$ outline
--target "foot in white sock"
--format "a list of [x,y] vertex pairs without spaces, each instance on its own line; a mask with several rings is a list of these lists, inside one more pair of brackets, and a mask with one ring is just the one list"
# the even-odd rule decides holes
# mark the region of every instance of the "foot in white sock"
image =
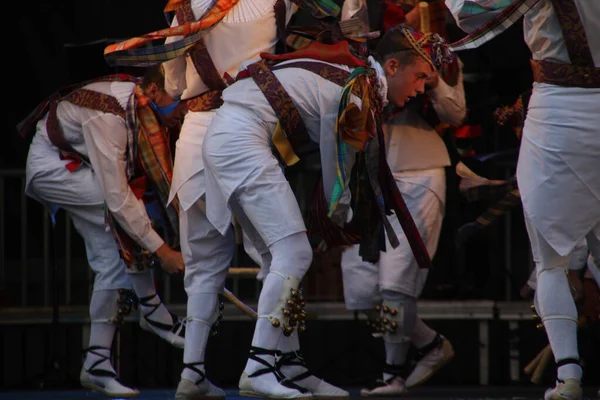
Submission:
[[139,391],[125,386],[118,381],[116,373],[110,363],[110,348],[96,346],[92,346],[85,351],[87,352],[86,359],[80,373],[80,383],[85,388],[99,392],[109,397],[132,398],[139,396]]
[[180,320],[165,307],[156,293],[150,296],[140,298],[139,302],[141,310],[140,326],[145,330],[154,333],[171,344],[175,347],[183,349],[185,345],[185,323]]
[[545,392],[544,399],[547,400],[581,400],[583,395],[580,381],[573,379],[567,379],[563,381],[558,381],[555,388],[549,389]]
[[176,394],[176,400],[216,400],[225,398],[225,392],[211,383],[207,378],[204,364],[206,345],[212,329],[221,316],[221,306],[216,293],[196,293],[188,295],[187,311],[188,309],[184,354],[184,367]]
[[409,388],[422,384],[428,380],[441,368],[451,360],[452,360],[455,354],[452,346],[446,338],[438,334],[435,339],[429,344],[418,350],[417,363],[406,381],[406,387]]
[[193,374],[199,378],[194,381],[182,377],[178,385],[176,393],[176,400],[224,400],[227,394],[221,389],[212,384],[206,377],[204,369],[204,361],[191,364],[184,364],[185,368],[193,372]]
[[246,367],[239,380],[240,396],[265,398],[272,399],[312,399],[311,393],[291,382],[287,382],[284,376],[278,369],[275,362],[275,356],[280,353],[276,350],[269,350],[252,346],[251,349],[249,359]]
[[404,380],[400,377],[394,376],[386,380],[382,380],[378,381],[374,385],[369,388],[361,389],[360,394],[361,396],[372,397],[393,397],[403,395],[407,393],[407,389],[405,385]]
[[281,354],[277,359],[276,363],[281,372],[285,377],[287,382],[291,382],[311,392],[315,399],[342,399],[349,398],[349,392],[335,386],[315,376],[310,373],[299,350]]

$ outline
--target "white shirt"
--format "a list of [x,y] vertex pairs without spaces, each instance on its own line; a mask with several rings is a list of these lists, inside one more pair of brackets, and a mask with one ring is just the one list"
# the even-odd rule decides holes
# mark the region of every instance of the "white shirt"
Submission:
[[[384,125],[384,131],[386,135],[387,160],[393,175],[403,172],[429,169],[450,166],[450,160],[446,146],[442,139],[432,126],[421,117],[419,110],[414,108],[419,104],[409,105],[406,109]],[[458,81],[455,86],[450,86],[440,78],[438,86],[427,92],[440,121],[449,124],[460,124],[466,115],[466,103],[461,70],[459,74]]]
[[[240,0],[219,23],[206,34],[204,40],[212,60],[221,77],[226,73],[235,78],[242,62],[248,60],[259,60],[261,52],[273,52],[278,39],[275,21],[274,0]],[[198,74],[190,57],[186,55],[164,63],[166,81],[165,85],[167,91],[171,96],[186,99],[199,95],[208,89]],[[192,10],[196,19],[203,15],[214,2],[210,0],[191,0]],[[284,0],[286,7],[286,25],[298,7],[289,0]],[[172,37],[167,39],[166,43],[181,39],[181,37]],[[176,17],[171,26],[179,26]]]
[[[78,106],[66,101],[58,103],[57,117],[67,142],[79,153],[88,158],[105,198],[106,205],[122,229],[141,246],[151,252],[155,252],[164,243],[158,233],[153,230],[143,202],[136,197],[129,186],[126,171],[127,126],[124,119],[116,115]],[[84,86],[88,89],[111,95],[117,99],[122,107],[126,110],[128,101],[136,84],[129,82],[100,82]],[[37,132],[55,151],[55,157],[59,157],[58,150],[49,140],[44,119],[38,123]]]
[[[240,0],[220,22],[206,34],[204,40],[214,65],[221,77],[226,73],[235,78],[242,63],[248,60],[256,61],[262,52],[273,52],[278,39],[273,7],[275,0]],[[178,194],[182,210],[188,210],[205,192],[202,173],[204,166],[202,155],[202,146],[205,134],[214,115],[214,111],[190,112],[186,115],[176,146],[174,170],[169,202]],[[165,89],[171,96],[186,99],[194,97],[208,90],[198,73],[190,57],[182,56],[164,63],[165,75]],[[190,0],[195,19],[202,16],[214,2],[210,0]],[[289,0],[284,0],[286,7],[286,25],[297,7]],[[180,37],[167,38],[168,43],[181,38]],[[177,26],[179,21],[175,18],[172,25]]]

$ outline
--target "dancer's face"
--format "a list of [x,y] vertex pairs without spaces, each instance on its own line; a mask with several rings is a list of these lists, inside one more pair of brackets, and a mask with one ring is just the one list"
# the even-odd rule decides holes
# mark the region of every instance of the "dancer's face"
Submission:
[[424,93],[426,81],[434,71],[431,65],[426,60],[419,56],[414,58],[410,64],[401,64],[400,61],[393,57],[387,60],[383,66],[386,75],[388,86],[388,93],[387,95],[388,101],[398,106],[403,106],[409,99],[418,95]]

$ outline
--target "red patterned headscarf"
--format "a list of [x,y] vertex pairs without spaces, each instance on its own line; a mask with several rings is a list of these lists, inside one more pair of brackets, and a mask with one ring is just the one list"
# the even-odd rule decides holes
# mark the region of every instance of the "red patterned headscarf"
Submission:
[[434,69],[439,70],[444,66],[453,62],[456,56],[451,50],[446,41],[439,35],[435,33],[428,33],[418,32],[406,24],[401,24],[389,30],[392,31],[398,31],[404,34],[407,40],[416,52],[424,58]]

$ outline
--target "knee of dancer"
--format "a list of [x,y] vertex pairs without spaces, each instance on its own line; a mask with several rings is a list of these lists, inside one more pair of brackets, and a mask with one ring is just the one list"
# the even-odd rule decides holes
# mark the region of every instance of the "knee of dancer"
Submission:
[[271,267],[271,271],[277,271],[285,275],[289,275],[299,279],[303,278],[312,263],[313,251],[305,232],[301,232],[289,236],[276,242],[269,247],[272,256]]
[[108,290],[95,290],[92,294],[89,308],[90,316],[93,322],[108,322],[116,318],[118,314],[119,302],[120,297],[119,290],[113,289]]
[[536,263],[536,268],[538,284],[539,287],[539,281],[542,276],[547,276],[556,274],[560,274],[565,275],[569,268],[569,261],[568,257],[563,259],[555,261],[557,262]]
[[417,318],[417,298],[398,292],[387,290],[382,291],[383,300],[381,310],[381,316],[385,331],[384,336],[384,340],[388,342],[399,343],[409,341],[415,326]]
[[577,322],[577,311],[573,297],[571,287],[567,275],[567,264],[543,269],[538,272],[537,288],[534,300],[537,312],[544,322],[549,320],[560,319],[569,320]]

